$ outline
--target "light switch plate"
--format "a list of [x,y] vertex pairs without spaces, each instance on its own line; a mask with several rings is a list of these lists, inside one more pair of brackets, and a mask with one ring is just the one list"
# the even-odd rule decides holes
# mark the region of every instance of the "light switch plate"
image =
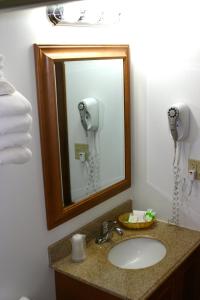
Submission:
[[188,162],[188,170],[196,170],[196,178],[194,179],[199,180],[200,180],[200,162],[199,160],[189,159]]

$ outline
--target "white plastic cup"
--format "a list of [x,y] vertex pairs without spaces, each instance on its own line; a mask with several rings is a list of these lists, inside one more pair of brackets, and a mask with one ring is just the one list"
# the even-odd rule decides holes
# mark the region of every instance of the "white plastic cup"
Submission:
[[72,257],[72,261],[76,262],[80,262],[84,260],[85,260],[86,256],[86,250],[85,252],[86,247],[86,243],[85,238],[87,237],[83,234],[74,234],[71,239],[72,248],[72,252],[71,257]]

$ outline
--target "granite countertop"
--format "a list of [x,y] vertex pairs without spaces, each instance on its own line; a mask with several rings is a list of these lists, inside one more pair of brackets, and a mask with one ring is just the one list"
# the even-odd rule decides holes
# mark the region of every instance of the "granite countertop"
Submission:
[[[162,222],[156,222],[151,228],[139,230],[125,230],[123,236],[119,236],[114,232],[112,240],[101,245],[96,244],[94,240],[91,240],[87,245],[86,254],[87,252],[87,257],[85,261],[80,263],[75,263],[71,261],[71,256],[68,256],[56,262],[52,265],[53,269],[57,271],[65,274],[73,278],[86,283],[116,296],[122,299],[146,299],[192,252],[197,248],[200,243],[200,232],[178,227]],[[163,260],[153,266],[144,269],[132,270],[122,269],[111,264],[107,259],[107,255],[110,249],[117,243],[125,239],[139,236],[153,237],[163,242],[167,249],[167,253]]]

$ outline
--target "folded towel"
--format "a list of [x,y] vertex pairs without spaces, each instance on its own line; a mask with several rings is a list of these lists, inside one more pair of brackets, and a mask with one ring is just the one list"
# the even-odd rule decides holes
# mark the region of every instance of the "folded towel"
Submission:
[[10,116],[23,114],[28,113],[32,110],[31,105],[29,101],[21,94],[17,91],[14,92],[14,93],[10,95],[6,95],[0,96],[0,116]]
[[0,68],[1,70],[4,66],[4,61],[5,57],[4,56],[0,54]]
[[6,148],[19,146],[23,146],[27,145],[30,141],[31,139],[31,135],[28,133],[12,133],[14,134],[9,134],[1,135],[0,138],[0,150],[2,150]]
[[17,147],[13,148],[9,148],[0,151],[0,165],[9,164],[21,164],[25,163],[31,159],[32,155],[32,154],[31,150],[25,147]]
[[6,95],[13,94],[15,92],[15,88],[14,87],[11,83],[4,79],[1,79],[0,77],[0,95]]
[[25,115],[14,116],[6,117],[0,117],[0,134],[16,133],[20,133],[27,132],[30,130],[32,122],[32,118],[29,114],[25,114]]

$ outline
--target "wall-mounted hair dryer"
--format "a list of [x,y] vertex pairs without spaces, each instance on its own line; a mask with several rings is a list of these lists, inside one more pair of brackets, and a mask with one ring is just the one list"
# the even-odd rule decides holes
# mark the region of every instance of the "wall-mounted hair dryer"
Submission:
[[90,97],[91,98],[86,98],[82,100],[78,103],[78,107],[82,124],[84,129],[87,131],[97,131],[99,127],[99,107],[98,100],[94,98]]
[[173,137],[175,143],[176,142],[182,141],[188,136],[189,130],[189,110],[188,106],[182,103],[178,103],[173,105],[168,109],[168,117],[169,125],[172,137]]

